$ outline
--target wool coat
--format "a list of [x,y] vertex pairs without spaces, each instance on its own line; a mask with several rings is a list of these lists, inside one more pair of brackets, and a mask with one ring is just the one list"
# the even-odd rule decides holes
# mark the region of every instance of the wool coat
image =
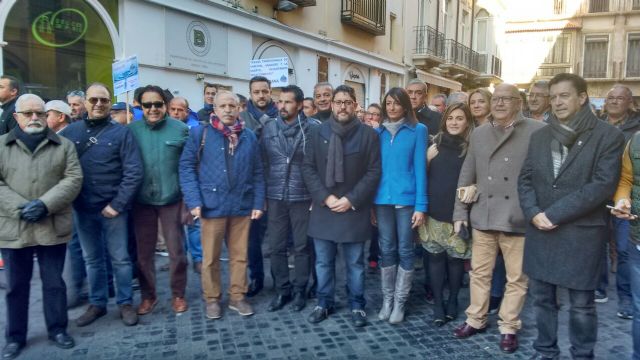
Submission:
[[[371,237],[370,212],[381,174],[380,143],[377,132],[369,127],[360,123],[343,141],[344,153],[344,173],[345,181],[330,188],[326,188],[325,181],[329,144],[332,133],[329,121],[313,128],[311,132],[311,146],[307,147],[302,170],[305,183],[312,197],[312,208],[309,222],[308,233],[310,237],[341,243],[356,242],[363,242]],[[323,202],[330,194],[340,198],[344,196],[349,199],[353,208],[343,213],[332,212]]]
[[[81,190],[83,178],[81,166],[73,143],[47,129],[47,136],[36,148],[33,153],[18,139],[13,131],[0,138],[0,248],[21,248],[39,245],[55,245],[69,242],[72,232],[72,202]],[[20,207],[35,199],[39,199],[46,205],[48,212],[46,217],[36,223],[28,223],[20,218]]]
[[[611,199],[618,183],[624,146],[624,137],[621,131],[602,121],[596,121],[594,127],[579,135],[559,170],[558,176],[554,177],[551,149],[552,134],[551,127],[545,127],[532,135],[527,156],[518,181],[518,191],[521,205],[527,224],[525,239],[523,270],[530,278],[577,290],[595,290],[599,282],[605,251],[605,245],[609,236],[607,228],[608,216],[607,201]],[[541,211],[558,227],[550,231],[539,230],[530,221]]]
[[453,221],[469,221],[472,228],[485,231],[491,230],[524,234],[525,230],[525,222],[518,199],[517,186],[517,180],[526,155],[531,134],[546,124],[526,117],[519,114],[511,128],[505,130],[487,123],[475,129],[472,133],[467,154],[461,170],[458,182],[458,187],[468,186],[476,183],[478,198],[474,204],[464,204],[457,199],[454,208]]

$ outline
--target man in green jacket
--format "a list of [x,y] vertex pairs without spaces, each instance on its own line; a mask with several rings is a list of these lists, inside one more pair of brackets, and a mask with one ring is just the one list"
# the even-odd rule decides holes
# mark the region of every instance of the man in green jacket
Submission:
[[34,253],[37,257],[42,281],[44,314],[49,338],[57,347],[72,348],[75,340],[66,333],[68,320],[67,311],[66,287],[62,278],[67,242],[71,239],[72,221],[72,202],[80,191],[82,183],[82,172],[73,143],[57,135],[47,127],[44,101],[36,95],[27,94],[18,98],[13,116],[18,125],[8,133],[0,137],[0,230],[0,246],[6,269],[7,287],[5,298],[7,319],[5,332],[6,344],[2,353],[3,360],[15,358],[26,344],[29,304],[30,281],[32,276]]
[[170,261],[170,283],[172,294],[172,308],[177,313],[187,311],[187,304],[184,298],[187,279],[184,231],[181,221],[182,197],[179,186],[178,171],[179,160],[189,129],[187,125],[167,115],[168,102],[161,87],[148,85],[140,92],[137,100],[143,107],[143,120],[132,123],[130,128],[140,148],[145,171],[142,185],[137,195],[132,214],[137,247],[138,266],[142,301],[137,311],[140,316],[151,312],[157,303],[154,260],[155,248],[158,238],[158,224],[162,222],[162,232],[166,242]]

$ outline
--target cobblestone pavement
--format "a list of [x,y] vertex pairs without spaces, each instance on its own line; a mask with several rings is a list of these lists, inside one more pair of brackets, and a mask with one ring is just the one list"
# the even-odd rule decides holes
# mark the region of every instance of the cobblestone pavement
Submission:
[[[366,288],[369,325],[364,328],[352,328],[346,300],[344,286],[339,286],[337,293],[337,311],[327,320],[317,325],[310,325],[305,319],[316,302],[310,302],[302,312],[297,313],[287,308],[275,313],[265,311],[274,293],[269,275],[264,290],[251,300],[256,314],[245,319],[224,307],[221,320],[206,320],[200,296],[199,276],[190,271],[187,294],[190,308],[187,312],[177,316],[171,310],[167,271],[158,271],[159,303],[153,313],[142,317],[138,326],[126,328],[120,320],[117,306],[111,303],[106,316],[83,328],[76,327],[73,321],[84,311],[85,307],[73,309],[69,313],[70,321],[68,331],[76,340],[76,347],[70,350],[60,350],[48,342],[42,311],[41,287],[36,267],[32,284],[28,341],[20,359],[262,359],[526,359],[533,355],[532,346],[536,333],[530,298],[526,303],[523,313],[523,329],[520,333],[520,350],[513,355],[505,355],[498,349],[499,335],[496,315],[490,316],[490,330],[465,340],[454,339],[451,334],[454,328],[465,319],[463,311],[468,303],[468,289],[463,289],[461,296],[461,311],[459,319],[439,328],[431,324],[432,309],[424,299],[424,291],[421,286],[423,271],[417,272],[405,322],[395,326],[377,320],[376,314],[381,300],[379,289],[379,274],[375,271],[367,273]],[[616,318],[617,304],[614,287],[615,281],[612,276],[608,304],[598,304],[599,334],[595,356],[604,359],[629,359],[631,355],[631,321]],[[561,291],[560,344],[563,358],[568,358],[567,294]],[[3,289],[0,311],[0,327],[4,327],[5,320],[4,291]],[[156,257],[157,268],[168,262],[168,258]],[[338,284],[344,284],[344,273],[338,270]],[[135,302],[139,302],[139,292],[135,292]],[[268,258],[264,266],[268,275]]]

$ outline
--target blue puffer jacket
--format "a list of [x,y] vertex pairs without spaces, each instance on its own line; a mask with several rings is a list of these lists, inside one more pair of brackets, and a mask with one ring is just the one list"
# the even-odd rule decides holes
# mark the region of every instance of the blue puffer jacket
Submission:
[[[258,141],[251,130],[245,129],[240,133],[238,146],[233,156],[229,156],[225,153],[228,148],[228,142],[223,135],[209,124],[190,129],[190,133],[181,157],[179,166],[180,184],[187,206],[190,210],[200,206],[202,218],[213,218],[239,216],[249,216],[252,210],[263,210],[265,203],[265,185],[262,162]],[[198,165],[198,154],[204,131],[206,131],[205,145],[200,155],[200,160]],[[231,166],[227,163],[227,157],[232,161]]]
[[[121,212],[128,209],[143,179],[143,164],[139,149],[130,129],[119,124],[112,122],[109,117],[98,121],[86,120],[74,122],[62,130],[60,134],[73,142],[79,153],[79,158],[84,176],[81,192],[74,202],[74,207],[80,211],[95,212],[101,211],[106,205],[110,205],[115,211]],[[97,142],[85,151],[85,146],[90,137],[97,137]]]

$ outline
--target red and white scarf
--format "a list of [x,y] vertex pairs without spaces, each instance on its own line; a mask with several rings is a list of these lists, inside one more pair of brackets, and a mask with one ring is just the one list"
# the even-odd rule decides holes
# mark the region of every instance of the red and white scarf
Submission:
[[224,135],[229,141],[229,154],[234,155],[235,148],[237,147],[239,139],[239,135],[244,128],[244,122],[239,119],[231,126],[227,126],[216,116],[212,114],[211,119],[211,123],[212,127]]

